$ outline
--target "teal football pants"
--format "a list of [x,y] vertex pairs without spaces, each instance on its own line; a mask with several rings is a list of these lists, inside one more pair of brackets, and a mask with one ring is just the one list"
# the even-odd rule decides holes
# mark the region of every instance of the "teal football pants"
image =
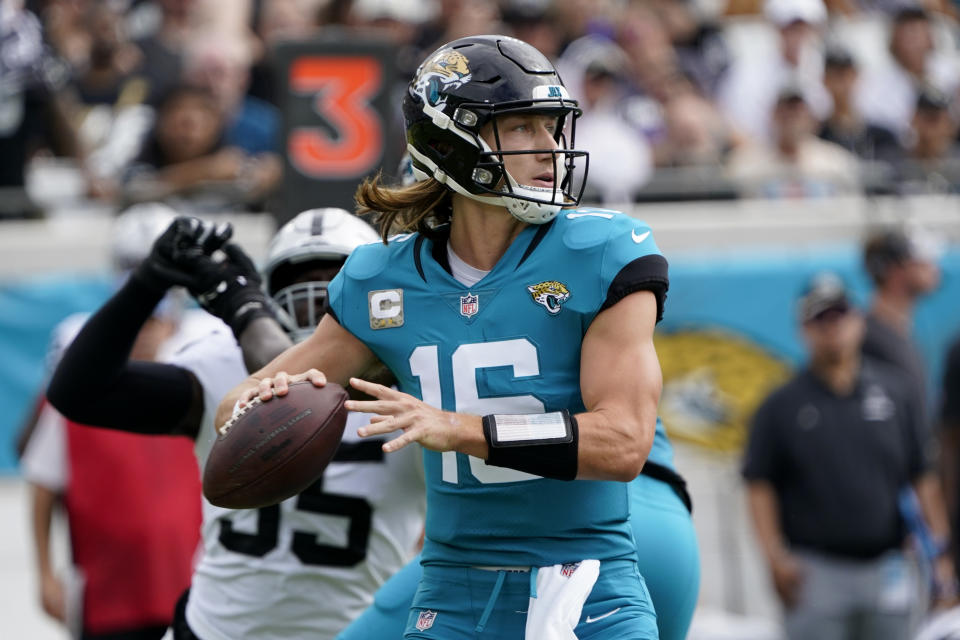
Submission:
[[[685,640],[698,596],[700,576],[698,547],[690,515],[677,495],[667,484],[641,475],[631,485],[631,520],[638,551],[640,573],[644,576],[656,613],[661,640]],[[387,640],[401,638],[410,616],[410,606],[422,574],[418,557],[388,580],[376,594],[374,604],[338,636],[338,640]]]

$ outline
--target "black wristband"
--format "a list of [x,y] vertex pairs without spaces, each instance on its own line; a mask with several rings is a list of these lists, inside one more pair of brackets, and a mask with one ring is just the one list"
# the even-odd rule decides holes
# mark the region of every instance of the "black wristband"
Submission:
[[230,318],[228,323],[238,342],[246,329],[255,319],[266,317],[272,319],[276,319],[269,302],[264,294],[257,292],[255,294],[251,292],[251,295],[239,302],[239,306]]
[[563,480],[574,480],[577,474],[579,434],[576,418],[567,411],[562,411],[544,414],[501,415],[487,415],[482,418],[484,435],[489,451],[486,465],[505,467],[548,478]]

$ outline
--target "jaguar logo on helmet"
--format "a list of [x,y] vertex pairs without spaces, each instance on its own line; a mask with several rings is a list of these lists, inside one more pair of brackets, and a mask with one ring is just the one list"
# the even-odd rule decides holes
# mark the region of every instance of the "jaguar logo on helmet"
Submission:
[[445,100],[440,91],[445,88],[458,88],[471,80],[471,76],[468,59],[462,53],[452,50],[441,50],[422,65],[413,88],[414,92],[431,105],[442,109],[445,104]]

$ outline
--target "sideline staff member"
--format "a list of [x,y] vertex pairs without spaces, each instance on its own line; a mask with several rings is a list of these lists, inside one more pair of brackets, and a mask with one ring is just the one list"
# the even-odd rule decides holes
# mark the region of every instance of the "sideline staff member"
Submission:
[[[828,639],[899,640],[909,637],[910,615],[920,589],[902,550],[906,533],[898,511],[898,493],[908,483],[916,484],[929,470],[915,423],[919,418],[918,399],[899,383],[898,375],[883,364],[861,360],[860,350],[864,332],[864,316],[851,305],[842,282],[830,273],[815,277],[799,305],[804,340],[810,353],[809,365],[763,403],[754,418],[743,469],[754,526],[768,562],[776,590],[786,608],[786,629],[790,640]],[[926,521],[944,522],[941,505],[922,504]]]

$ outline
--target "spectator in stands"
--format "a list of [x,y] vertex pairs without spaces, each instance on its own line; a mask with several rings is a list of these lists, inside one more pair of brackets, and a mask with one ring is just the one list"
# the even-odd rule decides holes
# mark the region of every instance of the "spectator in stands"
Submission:
[[584,113],[577,124],[576,147],[590,151],[591,160],[585,197],[607,203],[627,204],[649,178],[652,168],[652,152],[646,139],[626,118],[622,110],[625,89],[627,61],[625,53],[613,43],[607,42],[605,46],[594,49],[583,75],[580,100]]
[[[477,2],[470,0],[439,0],[436,5],[435,15],[422,16],[423,22],[419,27],[415,47],[424,57],[443,43],[463,36],[486,33],[499,33],[503,30],[499,22],[500,16],[498,3],[490,2]],[[415,1],[410,4],[420,21],[420,14],[428,7],[428,3]],[[391,0],[361,0],[373,4],[391,5]]]
[[653,5],[675,49],[678,65],[683,74],[692,80],[697,89],[705,95],[711,96],[715,94],[722,76],[726,73],[730,64],[730,55],[720,27],[704,19],[696,3],[685,0],[656,0]]
[[76,0],[69,2],[48,2],[35,9],[42,20],[46,40],[60,58],[67,62],[73,69],[79,70],[84,68],[90,56],[91,38],[85,23],[84,14],[94,4],[89,0]]
[[658,166],[671,167],[721,167],[727,155],[738,142],[737,137],[713,104],[697,92],[691,89],[682,92],[668,100],[663,107],[664,120],[666,127],[666,135],[656,152]]
[[[754,527],[770,569],[773,584],[785,608],[786,629],[789,640],[901,640],[910,637],[911,608],[918,598],[919,586],[903,551],[905,533],[898,507],[900,489],[929,475],[932,466],[918,437],[916,398],[885,365],[860,358],[860,346],[865,328],[863,315],[853,306],[841,281],[830,273],[815,278],[799,302],[799,316],[810,363],[788,383],[769,396],[755,413],[743,466]],[[921,502],[925,520],[941,537],[946,535],[946,517],[941,504]],[[952,579],[952,561],[945,559],[942,571]]]
[[807,197],[828,196],[853,193],[859,190],[859,173],[856,158],[838,145],[819,139],[815,134],[818,125],[803,97],[803,90],[794,85],[789,85],[782,89],[773,109],[772,124],[774,143],[769,145],[743,145],[731,154],[728,164],[729,176],[739,184],[741,191],[748,195],[764,197]]
[[631,80],[636,87],[656,104],[665,102],[676,79],[682,77],[676,52],[670,39],[670,35],[661,19],[651,6],[644,3],[629,3],[619,17],[617,36],[617,41],[624,50],[630,63]]
[[854,102],[854,93],[859,75],[856,63],[850,53],[845,48],[833,47],[826,52],[824,72],[824,84],[832,99],[833,107],[832,111],[820,128],[819,138],[839,145],[865,160],[892,163],[900,159],[903,152],[895,134],[890,130],[865,120]]
[[0,8],[0,189],[4,190],[0,202],[0,218],[33,216],[41,214],[29,199],[25,190],[25,165],[39,149],[50,149],[59,155],[78,156],[80,151],[76,133],[69,118],[69,105],[65,89],[69,76],[69,67],[44,44],[41,25],[35,14],[11,3],[1,3]]
[[921,6],[915,5],[902,8],[894,15],[889,44],[889,54],[875,70],[865,74],[858,88],[856,99],[859,108],[865,119],[892,130],[906,142],[918,95],[923,87],[928,85],[947,95],[953,94],[960,85],[960,74],[955,59],[935,49],[930,16]]
[[898,168],[899,193],[960,192],[960,150],[956,138],[958,127],[946,96],[928,87],[919,94],[911,125],[906,154]]
[[139,103],[145,99],[146,84],[136,76],[135,71],[141,60],[141,52],[125,39],[122,11],[108,3],[96,3],[87,9],[81,22],[89,38],[89,53],[75,83],[82,105],[113,104],[122,101],[126,103]]
[[762,144],[772,140],[769,115],[777,101],[779,88],[787,81],[797,87],[816,120],[824,119],[829,109],[829,97],[822,83],[823,61],[819,46],[819,30],[827,16],[822,0],[767,0],[764,11],[766,19],[777,28],[779,50],[769,53],[751,50],[749,55],[738,57],[720,84],[717,96],[721,108],[735,126]]
[[912,120],[912,133],[908,150],[908,156],[918,163],[934,166],[948,160],[956,160],[960,151],[956,145],[957,123],[951,112],[951,106],[948,97],[932,88],[920,92]]
[[254,15],[255,32],[260,41],[260,50],[250,69],[250,86],[247,93],[251,96],[277,106],[279,99],[276,74],[274,67],[273,49],[276,44],[284,40],[303,40],[315,34],[317,29],[313,15],[297,0],[272,0],[268,2],[260,2],[255,5],[258,9]]
[[[592,35],[613,39],[621,20],[622,5],[604,0],[594,1],[572,0],[553,0],[552,4],[562,42],[561,51],[570,43],[585,36]],[[625,3],[629,6],[636,3]],[[516,0],[521,3],[525,0]]]
[[91,194],[108,199],[116,194],[116,186],[122,171],[135,156],[153,120],[153,110],[143,104],[149,97],[149,83],[137,70],[142,61],[141,51],[126,39],[122,11],[108,3],[96,3],[86,10],[84,23],[90,38],[89,57],[74,84],[76,99],[73,114],[87,158]]
[[169,94],[160,107],[154,130],[127,176],[124,196],[131,201],[180,200],[193,211],[222,210],[258,202],[275,188],[280,179],[275,160],[261,155],[248,155],[239,148],[226,146],[223,141],[224,129],[222,113],[214,96],[204,89],[182,86]]
[[158,30],[154,33],[134,42],[143,54],[143,62],[140,69],[141,74],[146,78],[150,86],[149,103],[156,105],[175,87],[180,83],[183,72],[183,52],[191,40],[191,36],[194,32],[191,20],[192,8],[195,0],[157,0],[160,6],[162,18]]
[[[250,78],[250,51],[247,43],[237,39],[211,34],[192,45],[186,60],[185,77],[189,84],[208,90],[215,98],[225,124],[224,143],[229,146],[238,148],[249,154],[276,154],[280,148],[280,115],[276,107],[264,101],[246,94]],[[278,166],[280,158],[274,158]]]
[[563,45],[562,34],[555,8],[552,3],[534,2],[527,0],[509,0],[502,5],[502,17],[505,24],[509,27],[511,35],[530,44],[540,51],[550,60],[556,60],[560,54]]

